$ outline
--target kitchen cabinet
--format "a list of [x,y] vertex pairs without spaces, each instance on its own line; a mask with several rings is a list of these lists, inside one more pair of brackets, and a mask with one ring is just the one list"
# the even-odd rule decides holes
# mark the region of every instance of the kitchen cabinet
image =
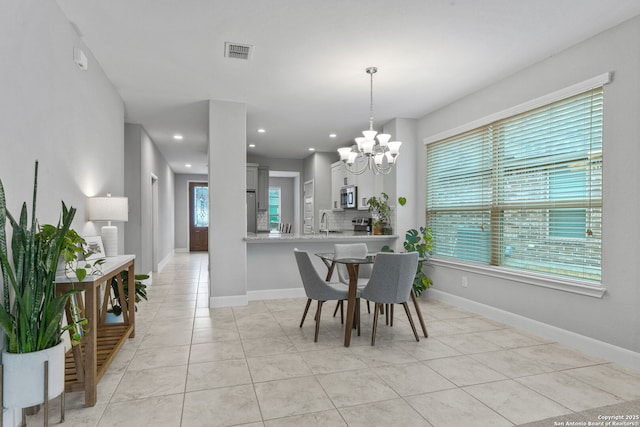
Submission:
[[246,191],[257,191],[258,187],[258,164],[247,164],[246,169]]
[[257,172],[257,209],[263,211],[268,210],[269,206],[269,168],[264,166],[259,166]]
[[341,187],[345,185],[345,180],[347,172],[341,161],[331,164],[331,209],[334,211],[342,211],[340,200],[340,191]]

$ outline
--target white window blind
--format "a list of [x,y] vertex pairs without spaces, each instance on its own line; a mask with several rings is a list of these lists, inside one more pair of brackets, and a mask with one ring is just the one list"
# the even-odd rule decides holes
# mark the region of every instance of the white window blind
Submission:
[[435,256],[596,282],[601,282],[602,158],[602,135],[603,93],[600,87],[560,101],[427,145],[427,225],[433,229]]

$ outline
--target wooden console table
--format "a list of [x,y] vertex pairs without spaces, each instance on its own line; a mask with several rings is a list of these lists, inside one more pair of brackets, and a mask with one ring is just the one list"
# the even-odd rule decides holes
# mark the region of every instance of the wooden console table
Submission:
[[[88,319],[88,324],[83,327],[86,330],[79,345],[74,346],[67,354],[65,365],[65,392],[85,391],[85,406],[95,406],[97,399],[97,385],[115,356],[127,338],[135,338],[135,290],[134,255],[123,255],[114,257],[108,257],[102,267],[102,275],[88,276],[81,282],[75,282],[64,276],[56,277],[56,290],[60,294],[71,289],[79,289],[84,292],[71,296],[80,311],[80,316]],[[111,279],[117,278],[119,295],[125,296],[121,274],[125,270],[128,275],[128,293],[129,307],[125,310],[126,304],[123,303],[122,323],[106,323],[105,319],[111,287]],[[74,315],[70,301],[67,305],[67,319]],[[99,306],[100,290],[104,283],[104,296]]]

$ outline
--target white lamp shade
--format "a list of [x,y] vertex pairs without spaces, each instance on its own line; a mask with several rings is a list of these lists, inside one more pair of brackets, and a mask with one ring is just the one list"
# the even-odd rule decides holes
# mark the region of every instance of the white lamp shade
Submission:
[[336,150],[338,151],[340,156],[340,160],[344,161],[348,160],[349,156],[349,153],[352,151],[350,147],[343,147]]
[[120,221],[124,222],[128,221],[128,197],[93,197],[88,199],[87,207],[88,211],[88,219],[91,221]]
[[376,165],[381,166],[383,162],[384,156],[384,154],[380,152],[378,153],[376,153],[374,157],[374,161]]
[[388,148],[392,156],[398,155],[400,147],[402,143],[403,142],[397,141],[392,141],[388,143]]
[[371,130],[367,130],[362,132],[366,140],[373,141],[376,135],[377,135],[377,131]]
[[358,155],[357,153],[352,151],[352,152],[349,153],[349,156],[347,162],[348,165],[353,165]]
[[390,134],[380,134],[376,136],[378,137],[377,138],[381,147],[386,147],[389,140],[390,140],[391,136]]
[[375,141],[371,140],[365,140],[362,144],[362,150],[364,154],[371,154],[373,150],[373,147],[375,143]]

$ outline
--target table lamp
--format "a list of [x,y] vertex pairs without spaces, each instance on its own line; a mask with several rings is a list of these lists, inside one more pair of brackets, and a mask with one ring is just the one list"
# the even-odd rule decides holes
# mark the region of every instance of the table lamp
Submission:
[[90,221],[106,221],[109,223],[101,228],[101,235],[105,252],[105,256],[112,257],[118,255],[118,232],[117,227],[111,225],[111,221],[117,221],[128,222],[128,197],[111,197],[111,193],[107,193],[107,197],[93,197],[88,199],[87,207]]

